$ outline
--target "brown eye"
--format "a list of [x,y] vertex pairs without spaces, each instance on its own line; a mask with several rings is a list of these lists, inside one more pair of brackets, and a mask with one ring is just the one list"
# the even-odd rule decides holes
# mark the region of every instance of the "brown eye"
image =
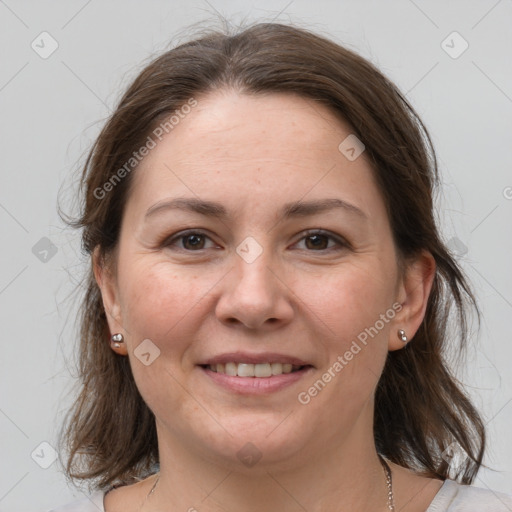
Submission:
[[211,240],[206,234],[200,232],[194,231],[190,231],[188,232],[183,232],[170,238],[162,244],[165,247],[171,247],[176,246],[180,250],[191,252],[197,251],[205,249],[206,240]]
[[204,236],[200,234],[190,234],[192,235],[188,235],[181,237],[184,241],[184,247],[188,249],[200,249],[204,248]]
[[[330,238],[324,235],[320,235],[316,234],[317,235],[311,235],[307,237],[305,237],[306,241],[306,245],[308,248],[319,249],[326,249],[328,244],[328,239]],[[309,244],[307,243],[310,242]]]
[[[311,231],[306,233],[306,235],[299,241],[305,240],[305,246],[308,251],[322,252],[323,251],[340,250],[348,247],[348,243],[342,239],[338,237],[322,231]],[[329,246],[330,241],[334,241],[334,244]]]
[[[309,252],[327,252],[339,250],[349,247],[349,244],[341,238],[322,231],[309,231],[297,243],[305,241],[305,250]],[[210,237],[199,231],[188,231],[179,233],[174,235],[163,242],[162,246],[176,249],[187,252],[196,252],[207,249],[212,247],[206,246],[208,240],[213,243]]]

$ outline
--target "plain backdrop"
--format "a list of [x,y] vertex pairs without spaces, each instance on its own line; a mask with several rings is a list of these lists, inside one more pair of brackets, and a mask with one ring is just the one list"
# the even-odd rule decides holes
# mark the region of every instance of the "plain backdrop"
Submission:
[[79,233],[65,228],[57,213],[57,200],[69,207],[76,192],[77,169],[123,90],[152,55],[186,38],[197,21],[218,27],[217,11],[235,26],[244,21],[279,21],[309,28],[348,46],[373,62],[404,91],[432,134],[444,182],[437,204],[443,235],[473,283],[484,317],[479,336],[474,336],[466,367],[455,370],[485,417],[489,435],[486,463],[474,485],[512,493],[512,389],[510,320],[512,316],[511,226],[512,212],[512,31],[512,1],[419,1],[276,0],[102,1],[97,0],[33,1],[0,0],[0,147],[0,220],[1,232],[0,309],[2,333],[0,360],[0,511],[43,511],[81,496],[81,491],[68,485],[53,452],[62,420],[72,398],[73,355],[77,339],[73,324],[77,301],[75,292],[88,262],[81,255]]

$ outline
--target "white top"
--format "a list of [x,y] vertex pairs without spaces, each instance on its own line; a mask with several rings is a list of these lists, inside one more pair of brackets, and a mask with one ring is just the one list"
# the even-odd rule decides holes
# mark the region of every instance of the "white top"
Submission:
[[[512,495],[498,493],[491,490],[459,484],[451,480],[446,480],[425,512],[512,512]],[[104,492],[98,491],[89,497],[61,507],[54,509],[48,512],[105,512],[103,504]]]

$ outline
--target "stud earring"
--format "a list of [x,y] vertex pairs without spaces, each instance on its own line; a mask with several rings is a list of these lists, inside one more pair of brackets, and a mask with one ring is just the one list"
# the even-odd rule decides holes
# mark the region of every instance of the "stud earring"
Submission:
[[400,329],[397,333],[398,337],[402,342],[407,343],[408,339],[404,330]]
[[122,334],[120,333],[115,333],[117,334],[112,335],[111,340],[115,348],[120,348],[122,342],[123,343],[124,343],[124,339]]

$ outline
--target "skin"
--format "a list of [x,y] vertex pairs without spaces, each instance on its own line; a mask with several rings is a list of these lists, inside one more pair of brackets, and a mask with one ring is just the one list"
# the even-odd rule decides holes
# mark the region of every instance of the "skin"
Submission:
[[[105,497],[105,511],[167,510],[236,511],[387,511],[387,489],[372,437],[374,394],[388,351],[404,349],[396,331],[403,328],[411,341],[423,319],[435,269],[433,257],[425,252],[409,262],[401,275],[384,202],[365,154],[350,162],[337,148],[352,130],[321,104],[290,94],[249,96],[226,89],[198,98],[198,105],[144,158],[136,172],[125,210],[114,266],[102,265],[95,251],[94,268],[112,333],[123,332],[125,343],[114,351],[129,358],[138,388],[156,417],[161,466],[160,480],[153,494],[145,501],[156,477],[114,490]],[[299,357],[315,367],[309,375],[279,392],[256,396],[234,394],[212,383],[197,364],[214,355],[239,350],[254,352],[272,351]],[[391,463],[396,510],[412,512],[425,510],[442,484]],[[348,350],[358,334],[374,324],[396,302],[402,308],[306,406],[298,402],[297,394],[306,390]],[[192,197],[220,202],[230,214],[223,220],[191,212],[163,209],[145,219],[146,211],[158,203],[174,197]],[[337,197],[359,208],[364,215],[338,209],[281,221],[278,215],[284,203]],[[146,367],[132,353],[144,339],[149,339],[160,349],[160,356]],[[247,236],[252,236],[263,252],[249,264],[235,250]],[[263,457],[251,468],[241,463],[236,453],[250,441]],[[189,228],[206,235],[198,239],[171,237]],[[328,233],[315,245],[306,231],[320,229]],[[349,243],[339,246],[337,237]]]

